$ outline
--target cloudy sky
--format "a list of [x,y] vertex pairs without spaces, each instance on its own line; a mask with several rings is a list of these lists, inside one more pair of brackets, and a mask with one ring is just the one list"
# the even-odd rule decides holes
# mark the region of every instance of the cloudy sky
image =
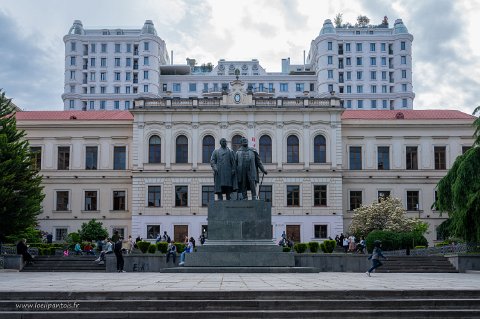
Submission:
[[358,15],[367,15],[373,24],[379,24],[384,16],[388,16],[391,26],[396,18],[402,18],[409,31],[414,37],[413,47],[414,109],[456,109],[471,113],[476,106],[480,105],[480,37],[477,32],[480,28],[480,0],[367,0],[359,1],[337,0],[243,0],[239,1],[221,0],[148,0],[138,1],[116,0],[89,0],[75,1],[53,0],[0,0],[0,86],[17,105],[28,110],[61,110],[64,76],[64,45],[62,39],[76,19],[81,20],[85,28],[115,27],[130,28],[141,28],[146,19],[153,19],[158,35],[166,41],[168,51],[174,50],[174,63],[184,64],[187,57],[196,59],[198,64],[212,62],[215,66],[219,59],[242,60],[259,59],[261,65],[271,72],[281,71],[281,58],[290,57],[293,64],[303,63],[303,51],[309,49],[311,41],[317,36],[325,19],[333,19],[337,13],[343,13],[343,21],[354,24]]

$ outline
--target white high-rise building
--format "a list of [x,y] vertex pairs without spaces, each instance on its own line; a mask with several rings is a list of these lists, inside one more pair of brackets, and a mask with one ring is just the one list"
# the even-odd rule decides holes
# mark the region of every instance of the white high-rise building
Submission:
[[169,63],[169,58],[165,43],[157,34],[152,21],[147,19],[141,29],[84,29],[81,21],[75,20],[67,35],[63,38],[65,45],[65,81],[64,92],[62,96],[65,110],[103,110],[128,109],[132,107],[134,99],[143,97],[148,98],[158,98],[159,86],[159,67]]
[[350,26],[334,27],[330,19],[325,21],[318,37],[312,41],[307,61],[317,78],[318,93],[336,91],[347,109],[412,109],[415,95],[412,90],[412,45],[413,37],[408,31],[401,19],[397,19],[392,29],[386,20],[378,26]]

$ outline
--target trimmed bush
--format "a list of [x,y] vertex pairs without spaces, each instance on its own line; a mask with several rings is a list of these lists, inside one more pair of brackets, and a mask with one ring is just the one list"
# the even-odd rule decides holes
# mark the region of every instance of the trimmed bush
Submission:
[[137,244],[138,248],[143,252],[141,253],[146,253],[148,250],[150,246],[150,242],[144,241],[139,241]]
[[157,248],[156,244],[150,244],[150,246],[148,248],[148,252],[154,254],[156,252]]
[[167,253],[168,243],[166,242],[161,242],[157,243],[157,250],[163,254],[166,254]]
[[326,249],[326,253],[332,253],[334,250],[336,246],[336,241],[334,240],[326,240],[322,243],[324,243]]
[[181,243],[174,243],[174,244],[177,248],[177,253],[181,253],[185,250],[186,246],[185,244]]
[[319,246],[323,253],[327,253],[327,249],[324,242],[322,242]]
[[283,252],[290,252],[291,250],[291,248],[289,247],[283,247]]
[[305,252],[307,248],[307,244],[305,243],[298,243],[294,245],[294,250],[298,253],[303,253]]
[[320,244],[318,242],[312,241],[313,242],[309,242],[308,244],[310,252],[315,253],[317,253],[319,249]]

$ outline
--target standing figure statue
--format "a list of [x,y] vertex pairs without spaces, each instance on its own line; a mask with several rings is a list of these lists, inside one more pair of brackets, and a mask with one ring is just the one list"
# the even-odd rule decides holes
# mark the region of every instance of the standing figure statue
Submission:
[[235,157],[237,175],[238,185],[238,192],[242,194],[242,199],[247,201],[247,190],[251,190],[252,198],[253,200],[257,199],[256,185],[259,181],[259,177],[258,170],[261,170],[267,176],[267,172],[264,168],[259,155],[256,149],[248,147],[248,140],[245,138],[241,138],[241,146],[237,151]]
[[231,193],[237,190],[237,186],[235,164],[235,156],[232,150],[227,147],[227,142],[225,138],[221,138],[220,143],[221,147],[213,151],[210,162],[212,168],[214,172],[214,191],[217,195],[219,200],[223,200],[223,194],[226,193],[226,199],[229,200],[231,199]]

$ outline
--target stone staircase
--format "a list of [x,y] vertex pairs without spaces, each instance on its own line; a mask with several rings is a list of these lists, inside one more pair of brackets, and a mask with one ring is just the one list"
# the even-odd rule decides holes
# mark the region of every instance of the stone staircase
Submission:
[[440,256],[387,256],[388,260],[382,260],[383,266],[378,268],[376,271],[380,273],[443,273],[454,273],[458,272],[454,266],[450,263],[446,257]]
[[340,318],[344,319],[363,318],[480,318],[480,290],[407,290],[390,291],[384,290],[304,291],[144,291],[124,291],[40,292],[0,292],[0,319],[26,319],[87,318],[91,319],[102,318],[209,318]]
[[93,261],[99,256],[85,255],[80,255],[78,256],[39,256],[35,257],[33,265],[27,265],[21,270],[24,272],[105,272],[105,265],[100,265]]

